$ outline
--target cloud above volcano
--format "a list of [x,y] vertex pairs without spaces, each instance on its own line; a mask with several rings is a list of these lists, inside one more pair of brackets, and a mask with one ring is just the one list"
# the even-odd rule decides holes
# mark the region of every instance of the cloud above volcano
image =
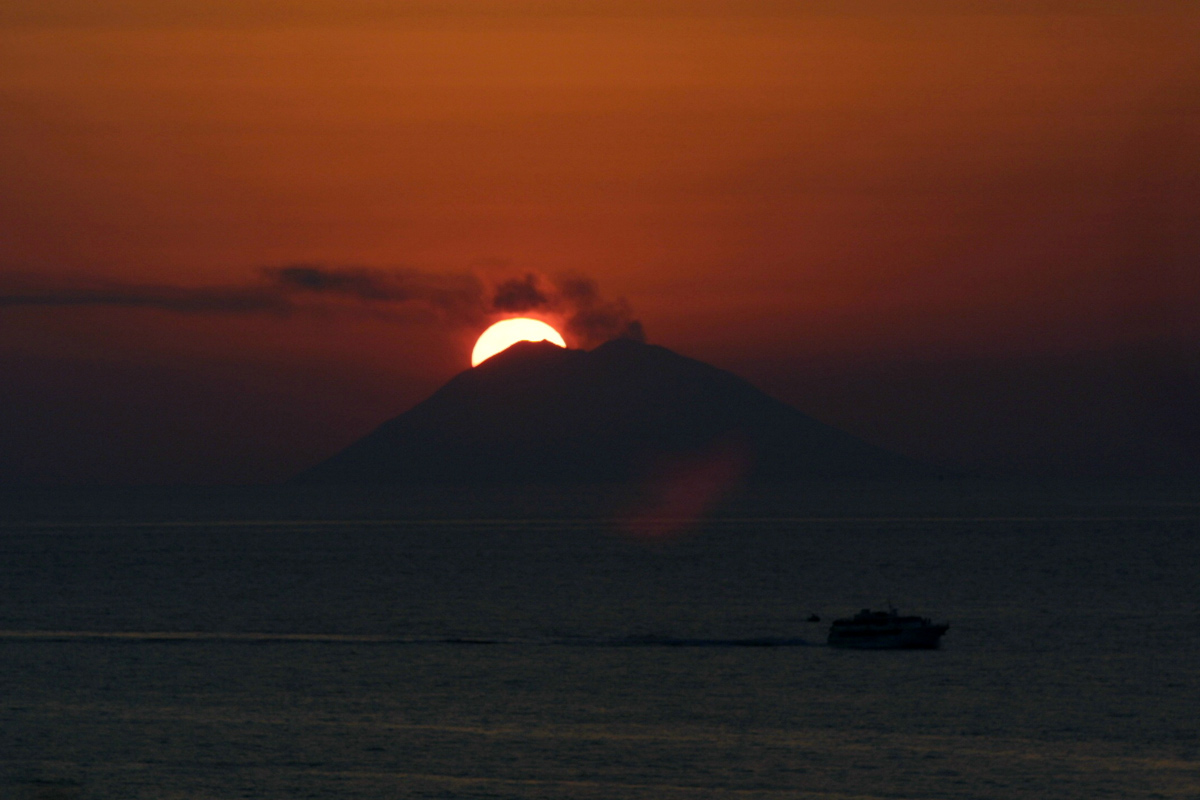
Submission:
[[626,299],[604,297],[593,279],[577,275],[550,277],[531,272],[497,281],[471,273],[436,273],[410,269],[388,269],[303,263],[261,268],[251,279],[240,283],[196,287],[165,284],[12,274],[0,280],[0,309],[36,308],[109,307],[116,309],[152,309],[181,314],[362,316],[400,321],[421,320],[457,327],[482,325],[500,315],[542,313],[561,317],[568,333],[582,346],[593,346],[621,335],[641,339],[645,336]]

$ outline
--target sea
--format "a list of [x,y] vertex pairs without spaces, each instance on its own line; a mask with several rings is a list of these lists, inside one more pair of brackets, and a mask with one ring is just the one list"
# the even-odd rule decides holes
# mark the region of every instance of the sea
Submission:
[[[12,490],[0,496],[0,794],[6,800],[309,798],[713,799],[788,798],[1200,798],[1200,483],[1052,483],[963,480],[921,484],[789,485],[744,492],[691,517],[644,519],[632,497],[612,488],[337,490],[275,488]],[[825,646],[830,620],[889,605],[950,625],[939,650],[854,652]]]

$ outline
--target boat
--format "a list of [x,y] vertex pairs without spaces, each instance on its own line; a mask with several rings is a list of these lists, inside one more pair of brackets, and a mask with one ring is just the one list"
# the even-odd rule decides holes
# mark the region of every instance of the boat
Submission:
[[829,646],[864,649],[925,649],[936,648],[942,635],[948,630],[949,624],[933,624],[929,618],[914,616],[901,616],[894,607],[886,611],[872,611],[865,608],[851,618],[836,619],[831,625],[827,642]]

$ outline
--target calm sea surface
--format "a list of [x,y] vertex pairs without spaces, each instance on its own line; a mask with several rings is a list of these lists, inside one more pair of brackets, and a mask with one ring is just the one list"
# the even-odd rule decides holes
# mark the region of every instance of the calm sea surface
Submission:
[[[1200,493],[1178,490],[1129,496],[1098,488],[1058,502],[1052,493],[1008,499],[1002,490],[913,504],[894,492],[861,501],[852,489],[818,504],[799,496],[728,508],[725,516],[670,536],[635,536],[613,518],[565,515],[562,497],[542,504],[555,513],[456,517],[401,502],[298,520],[197,500],[178,514],[134,503],[80,511],[40,500],[0,524],[0,797],[7,798],[1152,798],[1200,798]],[[829,619],[890,601],[902,609],[950,622],[942,649],[924,652],[853,652],[823,646]]]

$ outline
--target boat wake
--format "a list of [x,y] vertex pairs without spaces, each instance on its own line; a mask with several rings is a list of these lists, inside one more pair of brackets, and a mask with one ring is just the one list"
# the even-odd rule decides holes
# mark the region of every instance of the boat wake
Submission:
[[760,647],[790,647],[809,646],[815,643],[796,637],[709,638],[643,634],[614,637],[589,637],[556,635],[534,638],[459,636],[437,637],[416,637],[342,634],[174,631],[111,631],[9,630],[0,632],[0,641],[17,642],[80,642],[142,644],[171,643],[315,644],[346,645],[438,645],[461,646],[504,645],[589,647]]
[[637,635],[592,642],[593,646],[637,647],[789,647],[808,646],[812,643],[802,638],[794,637],[711,638],[693,638],[651,635]]

